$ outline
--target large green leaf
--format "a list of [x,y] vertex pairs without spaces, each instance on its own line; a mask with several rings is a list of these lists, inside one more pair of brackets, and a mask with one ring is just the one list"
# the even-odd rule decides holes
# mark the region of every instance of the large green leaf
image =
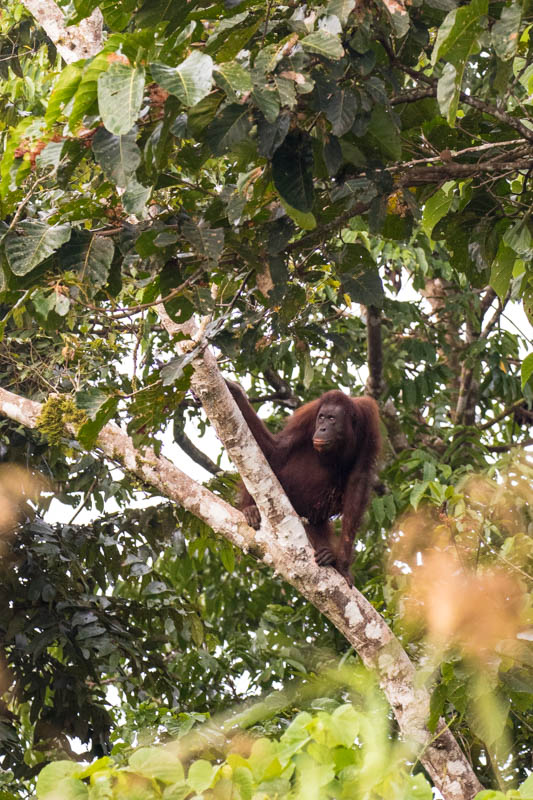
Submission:
[[115,249],[112,240],[108,237],[103,237],[84,231],[73,231],[70,241],[61,248],[61,266],[63,270],[71,270],[79,273],[80,279],[91,287],[103,286],[107,281]]
[[85,114],[94,109],[96,113],[96,105],[98,89],[98,80],[100,75],[110,67],[108,53],[102,52],[89,62],[84,71],[73,99],[72,108],[69,115],[69,126],[71,130],[75,130],[82,120]]
[[118,136],[126,134],[131,130],[138,117],[142,103],[145,79],[145,71],[143,67],[134,67],[121,63],[113,63],[107,71],[102,73],[98,78],[98,100],[101,117],[107,130]]
[[422,228],[430,238],[435,225],[449,212],[454,198],[454,191],[455,183],[450,181],[437,190],[425,203],[422,220]]
[[457,113],[462,82],[462,71],[459,72],[452,63],[446,63],[437,84],[437,99],[441,113],[447,120],[450,125],[454,125]]
[[214,76],[217,85],[221,86],[228,96],[230,100],[235,101],[239,100],[245,92],[252,91],[252,82],[250,74],[242,65],[234,61],[216,65]]
[[214,119],[209,126],[207,132],[207,141],[214,155],[218,156],[222,155],[236,144],[241,141],[248,135],[251,126],[248,107],[235,104],[231,104],[224,109],[221,114]]
[[491,32],[491,38],[495,51],[500,58],[505,61],[511,59],[516,53],[519,40],[520,25],[522,16],[522,11],[520,3],[513,3],[509,6],[503,6],[501,11],[500,18],[493,26]]
[[129,765],[135,772],[148,778],[158,780],[168,784],[177,783],[183,781],[185,777],[183,767],[177,756],[168,750],[162,747],[144,747],[139,749],[130,756]]
[[119,187],[125,187],[141,162],[141,154],[136,142],[136,130],[132,130],[125,135],[117,136],[100,127],[94,137],[92,146],[95,156],[106,176]]
[[344,49],[342,43],[338,37],[323,30],[319,30],[307,36],[300,40],[301,46],[306,50],[323,56],[329,59],[338,60],[344,56]]
[[198,253],[204,256],[214,264],[218,263],[224,247],[224,231],[222,228],[212,229],[208,226],[204,224],[196,224],[193,220],[189,219],[182,224],[182,232]]
[[507,294],[512,276],[516,255],[514,250],[501,241],[499,245],[497,254],[491,267],[490,284],[497,293],[501,300],[503,301]]
[[340,137],[349,131],[354,122],[358,106],[355,94],[349,89],[338,89],[334,93],[331,99],[327,104],[325,108],[325,112],[328,119],[332,125],[332,131],[335,136]]
[[312,145],[308,137],[298,132],[288,134],[281,146],[275,151],[272,160],[272,173],[275,187],[281,196],[287,203],[298,211],[306,213],[312,211],[314,193],[313,188],[313,156]]
[[210,92],[212,84],[213,61],[212,57],[196,50],[176,68],[154,62],[150,67],[153,79],[169,92],[178,97],[185,106],[193,106],[200,101]]
[[432,63],[436,64],[439,59],[446,57],[447,61],[453,63],[456,67],[464,61],[477,45],[477,39],[488,11],[488,0],[473,0],[469,4],[453,10],[449,13],[440,27],[437,36],[432,55]]
[[5,239],[5,249],[10,268],[15,275],[22,276],[30,272],[44,260],[50,256],[69,240],[72,230],[68,224],[50,226],[46,223],[32,220],[25,220],[17,225],[17,233],[9,233]]
[[81,64],[70,64],[63,69],[55,85],[48,102],[45,118],[47,125],[51,125],[56,121],[67,104],[75,94],[81,81],[83,71]]

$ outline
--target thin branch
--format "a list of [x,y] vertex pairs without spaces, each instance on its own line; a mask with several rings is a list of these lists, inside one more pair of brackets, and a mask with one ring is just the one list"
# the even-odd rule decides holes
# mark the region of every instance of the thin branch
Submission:
[[521,398],[506,408],[495,417],[484,423],[478,426],[478,430],[483,431],[488,429],[501,420],[513,413],[515,409],[522,405],[525,399]]
[[183,451],[196,463],[215,476],[223,473],[223,469],[213,461],[193,443],[177,422],[173,428],[173,435],[176,442]]
[[488,446],[487,448],[490,452],[501,453],[508,452],[517,447],[525,447],[529,446],[533,444],[533,438],[530,438],[521,442],[517,442],[503,445],[498,445]]
[[366,310],[367,338],[367,356],[369,372],[369,376],[366,385],[366,390],[370,396],[377,400],[381,396],[384,387],[383,376],[383,352],[381,318],[381,311],[374,306],[367,306]]

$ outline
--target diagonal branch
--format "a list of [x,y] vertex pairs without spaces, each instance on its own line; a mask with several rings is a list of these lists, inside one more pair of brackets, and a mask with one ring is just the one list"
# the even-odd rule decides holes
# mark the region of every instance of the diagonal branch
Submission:
[[[331,621],[353,646],[366,666],[377,673],[381,686],[393,710],[403,735],[415,744],[421,761],[444,796],[449,800],[470,800],[481,788],[471,766],[442,719],[439,723],[436,734],[431,735],[426,726],[429,710],[429,694],[425,686],[416,680],[415,668],[382,617],[358,590],[349,586],[335,570],[316,566],[302,526],[234,402],[217,367],[216,360],[203,341],[203,332],[192,321],[180,326],[171,321],[163,307],[159,305],[158,310],[163,325],[171,335],[180,335],[175,347],[182,353],[194,351],[192,385],[217,433],[240,472],[261,513],[262,526],[255,536],[265,547],[264,561],[291,584]],[[183,332],[189,337],[189,342],[183,340]]]

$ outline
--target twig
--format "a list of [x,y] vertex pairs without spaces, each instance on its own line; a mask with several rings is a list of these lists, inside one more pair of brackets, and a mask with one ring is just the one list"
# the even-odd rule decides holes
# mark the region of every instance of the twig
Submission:
[[521,398],[506,408],[495,417],[484,423],[477,428],[481,431],[489,429],[493,425],[510,414],[518,407],[523,404],[524,400],[525,399]]

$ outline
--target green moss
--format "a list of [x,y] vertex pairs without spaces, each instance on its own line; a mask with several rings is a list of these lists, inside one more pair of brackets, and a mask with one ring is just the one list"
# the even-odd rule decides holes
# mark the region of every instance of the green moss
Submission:
[[41,412],[36,422],[37,427],[47,438],[51,445],[59,445],[65,434],[65,428],[67,424],[71,424],[78,428],[87,418],[84,412],[77,408],[73,399],[66,395],[54,395],[49,397],[42,407]]

